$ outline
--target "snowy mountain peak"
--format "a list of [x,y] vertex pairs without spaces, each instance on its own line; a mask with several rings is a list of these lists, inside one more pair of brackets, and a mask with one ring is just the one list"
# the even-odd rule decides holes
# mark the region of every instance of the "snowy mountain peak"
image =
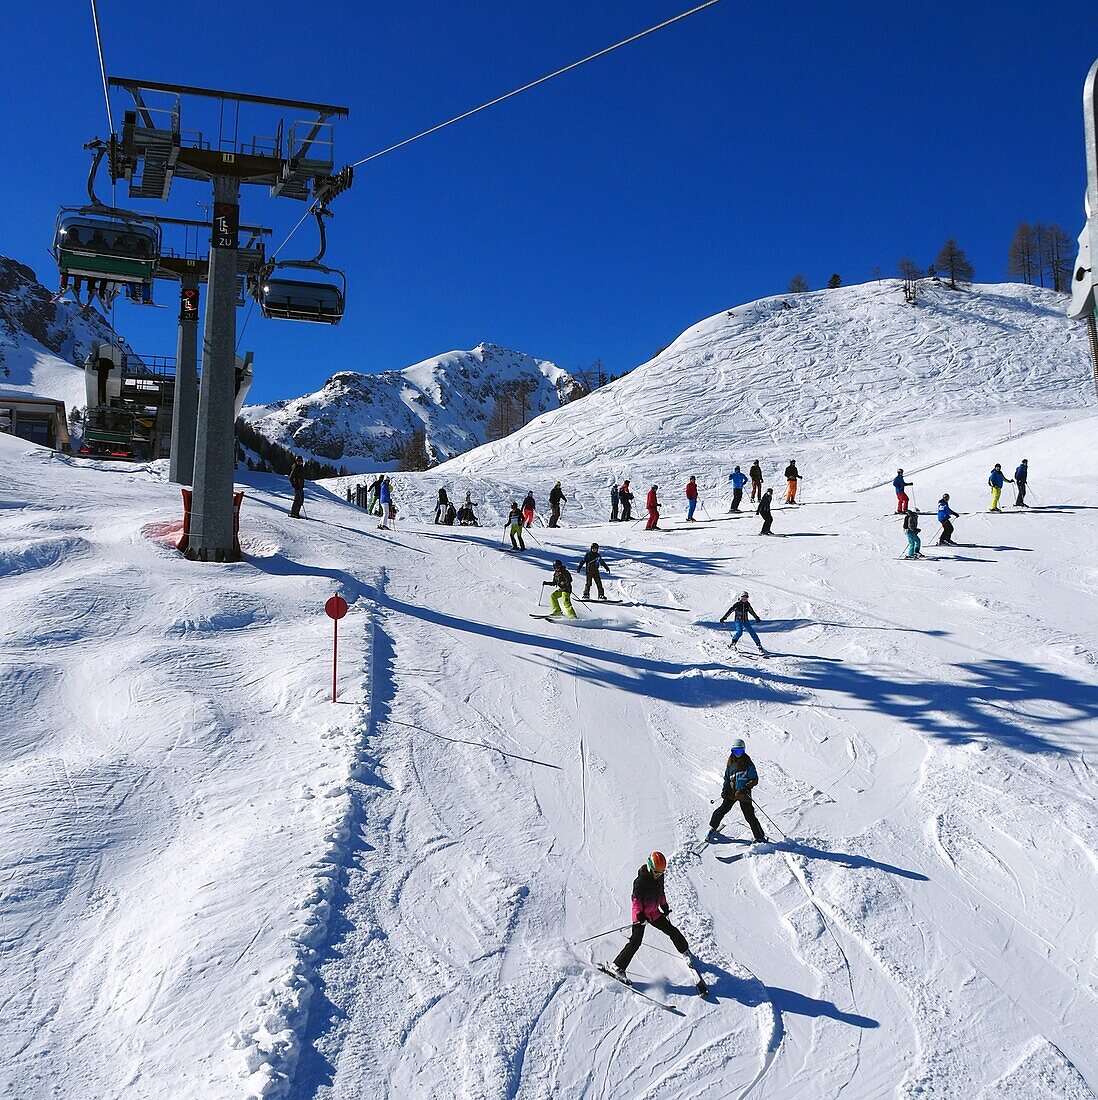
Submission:
[[564,369],[551,362],[491,343],[481,343],[471,350],[448,352],[405,368],[369,375],[346,370],[333,375],[317,393],[268,405],[245,408],[243,417],[270,440],[309,457],[341,462],[352,469],[366,469],[393,462],[416,430],[425,432],[428,456],[442,462],[487,441],[489,422],[501,398],[512,401],[520,424],[583,395],[584,387]]

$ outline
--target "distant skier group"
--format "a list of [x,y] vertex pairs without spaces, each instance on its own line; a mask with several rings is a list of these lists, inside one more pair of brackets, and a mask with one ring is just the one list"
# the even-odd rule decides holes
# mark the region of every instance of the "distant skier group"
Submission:
[[[910,498],[906,490],[915,484],[907,480],[904,471],[901,467],[892,482],[896,498],[896,514],[904,516],[902,525],[907,541],[907,547],[902,556],[908,560],[923,558],[919,511],[912,507]],[[987,483],[991,490],[989,512],[1001,512],[1000,501],[1004,484],[1014,484],[1016,488],[1015,508],[1029,508],[1025,500],[1029,474],[1028,459],[1023,459],[1015,471],[1013,479],[1005,477],[1000,463],[995,463],[989,475]],[[958,546],[953,538],[954,530],[952,520],[961,517],[959,513],[952,508],[949,492],[943,493],[937,504],[936,517],[941,526],[941,534],[937,542],[938,546]]]

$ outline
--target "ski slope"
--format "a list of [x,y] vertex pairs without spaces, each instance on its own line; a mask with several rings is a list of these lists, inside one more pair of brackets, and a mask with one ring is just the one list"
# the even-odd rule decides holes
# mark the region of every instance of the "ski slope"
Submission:
[[[777,514],[778,540],[757,539],[754,517],[653,533],[614,524],[544,532],[523,558],[503,552],[494,532],[410,525],[393,533],[314,486],[304,522],[289,522],[279,482],[254,477],[244,509],[247,562],[225,568],[185,563],[163,545],[179,509],[160,469],[81,466],[0,436],[3,807],[0,1073],[6,1095],[392,1097],[1091,1097],[1098,1078],[1095,1053],[1093,752],[1097,699],[1093,471],[1063,457],[1085,454],[1097,422],[1091,417],[1027,436],[1037,509],[960,519],[957,549],[920,563],[895,560],[904,540],[876,490]],[[631,877],[653,847],[671,855],[667,894],[715,995],[703,1002],[653,932],[633,965],[639,986],[683,1012],[673,1017],[599,975],[588,964],[616,954],[624,934],[571,944],[627,922]],[[744,855],[745,825],[729,816],[726,842],[697,851],[731,737],[744,736],[762,775],[757,802],[791,840]],[[567,625],[529,618],[553,555],[573,562],[593,538],[604,544],[620,606],[578,605],[583,618]],[[731,655],[717,619],[744,585],[764,617],[771,662]],[[343,706],[327,701],[330,628],[319,608],[335,587],[353,604],[342,633]],[[996,448],[948,460],[934,473],[973,509]]]

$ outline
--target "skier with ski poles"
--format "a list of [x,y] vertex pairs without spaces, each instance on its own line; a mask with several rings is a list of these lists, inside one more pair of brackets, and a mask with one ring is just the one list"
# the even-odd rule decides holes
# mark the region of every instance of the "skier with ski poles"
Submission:
[[1000,463],[996,463],[988,479],[988,484],[991,488],[991,503],[989,511],[993,512],[1000,511],[999,502],[1004,483],[1014,483],[1013,479],[1006,478],[1002,471]]
[[949,502],[950,498],[948,493],[944,493],[938,504],[937,517],[942,526],[942,534],[938,541],[938,545],[954,546],[953,537],[954,529],[951,522],[951,518],[959,518],[959,514],[953,510]]
[[763,520],[763,525],[759,535],[771,535],[772,517],[772,512],[771,507],[772,501],[773,489],[769,488],[763,493],[759,502],[756,512]]
[[757,623],[762,621],[750,603],[748,592],[744,591],[735,603],[724,614],[719,621],[723,624],[730,615],[734,615],[734,626],[731,646],[736,647],[745,630],[750,634],[761,654],[766,655],[756,632],[749,621],[749,616],[753,616]]
[[590,549],[577,566],[577,572],[583,572],[586,581],[583,594],[583,600],[589,600],[592,583],[596,587],[599,600],[607,600],[599,571],[600,567],[609,577],[610,571],[601,556],[598,543],[592,543]]
[[694,518],[694,514],[698,501],[698,490],[696,480],[696,476],[691,475],[685,488],[685,494],[687,501],[687,509],[686,522],[696,522]]
[[907,512],[910,504],[909,498],[905,491],[905,488],[914,484],[904,479],[904,472],[902,468],[897,470],[897,475],[893,480],[892,484],[896,493],[897,501],[896,514],[902,514]]
[[755,814],[752,799],[752,791],[759,781],[758,772],[746,751],[744,740],[736,738],[732,743],[724,774],[721,796],[722,800],[712,815],[710,821],[709,841],[719,835],[719,826],[726,813],[738,802],[744,817],[752,832],[754,843],[766,842],[767,838]]
[[649,924],[669,937],[674,947],[696,978],[699,993],[705,994],[709,991],[697,974],[687,941],[679,929],[667,919],[672,910],[667,901],[663,880],[668,861],[662,852],[654,851],[639,870],[632,887],[631,907],[633,924],[628,942],[606,969],[615,978],[629,985],[626,971],[644,938],[645,925]]
[[525,551],[526,547],[522,535],[524,523],[523,514],[517,502],[513,501],[510,510],[506,526],[509,530],[511,549],[517,551]]
[[659,503],[657,495],[658,485],[653,484],[647,495],[646,502],[646,507],[648,514],[648,520],[646,524],[645,530],[649,530],[658,529],[659,509]]
[[305,474],[303,462],[300,456],[295,456],[292,468],[289,474],[289,482],[294,491],[293,502],[289,514],[291,518],[300,518],[300,512],[304,502]]
[[552,579],[542,582],[543,586],[553,585],[554,589],[550,595],[551,615],[559,615],[563,611],[570,618],[578,618],[571,602],[572,576],[559,558],[553,562],[554,571]]
[[757,458],[749,469],[749,475],[751,482],[751,491],[749,502],[753,503],[757,500],[761,500],[763,493],[763,484],[764,478],[761,469],[760,461]]
[[[742,499],[743,490],[748,481],[748,477],[741,472],[739,465],[736,465],[733,472],[728,476],[732,486],[732,500],[728,511],[731,513],[738,513],[740,509],[739,507]],[[752,500],[754,500],[754,495],[752,495]]]
[[918,524],[919,512],[913,509],[904,514],[903,529],[907,537],[908,546],[904,557],[909,560],[922,557],[921,548],[920,528]]
[[1023,459],[1021,463],[1015,471],[1016,498],[1015,507],[1029,508],[1025,502],[1025,498],[1028,479],[1028,459]]
[[787,481],[787,495],[785,503],[788,505],[794,505],[797,503],[796,498],[798,483],[801,478],[796,465],[795,459],[791,459],[785,470],[784,475]]
[[532,528],[535,516],[536,502],[531,489],[524,499],[522,507],[524,523],[525,528]]
[[618,513],[619,507],[619,488],[616,480],[612,485],[610,491],[611,513],[610,518],[610,522],[616,522],[620,519]]
[[549,498],[551,509],[551,513],[548,527],[553,528],[559,527],[559,522],[562,503],[567,503],[567,497],[564,496],[560,481],[556,481],[554,488],[550,491]]
[[631,512],[634,495],[630,487],[630,481],[627,479],[622,482],[618,495],[621,508],[621,513],[620,520],[623,522],[629,522],[632,517]]

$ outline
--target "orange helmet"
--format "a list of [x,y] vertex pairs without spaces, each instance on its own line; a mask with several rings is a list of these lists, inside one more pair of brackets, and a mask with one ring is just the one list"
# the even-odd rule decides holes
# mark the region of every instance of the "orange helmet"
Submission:
[[647,865],[652,874],[661,875],[665,872],[667,865],[667,860],[664,854],[658,851],[654,851],[648,858]]

